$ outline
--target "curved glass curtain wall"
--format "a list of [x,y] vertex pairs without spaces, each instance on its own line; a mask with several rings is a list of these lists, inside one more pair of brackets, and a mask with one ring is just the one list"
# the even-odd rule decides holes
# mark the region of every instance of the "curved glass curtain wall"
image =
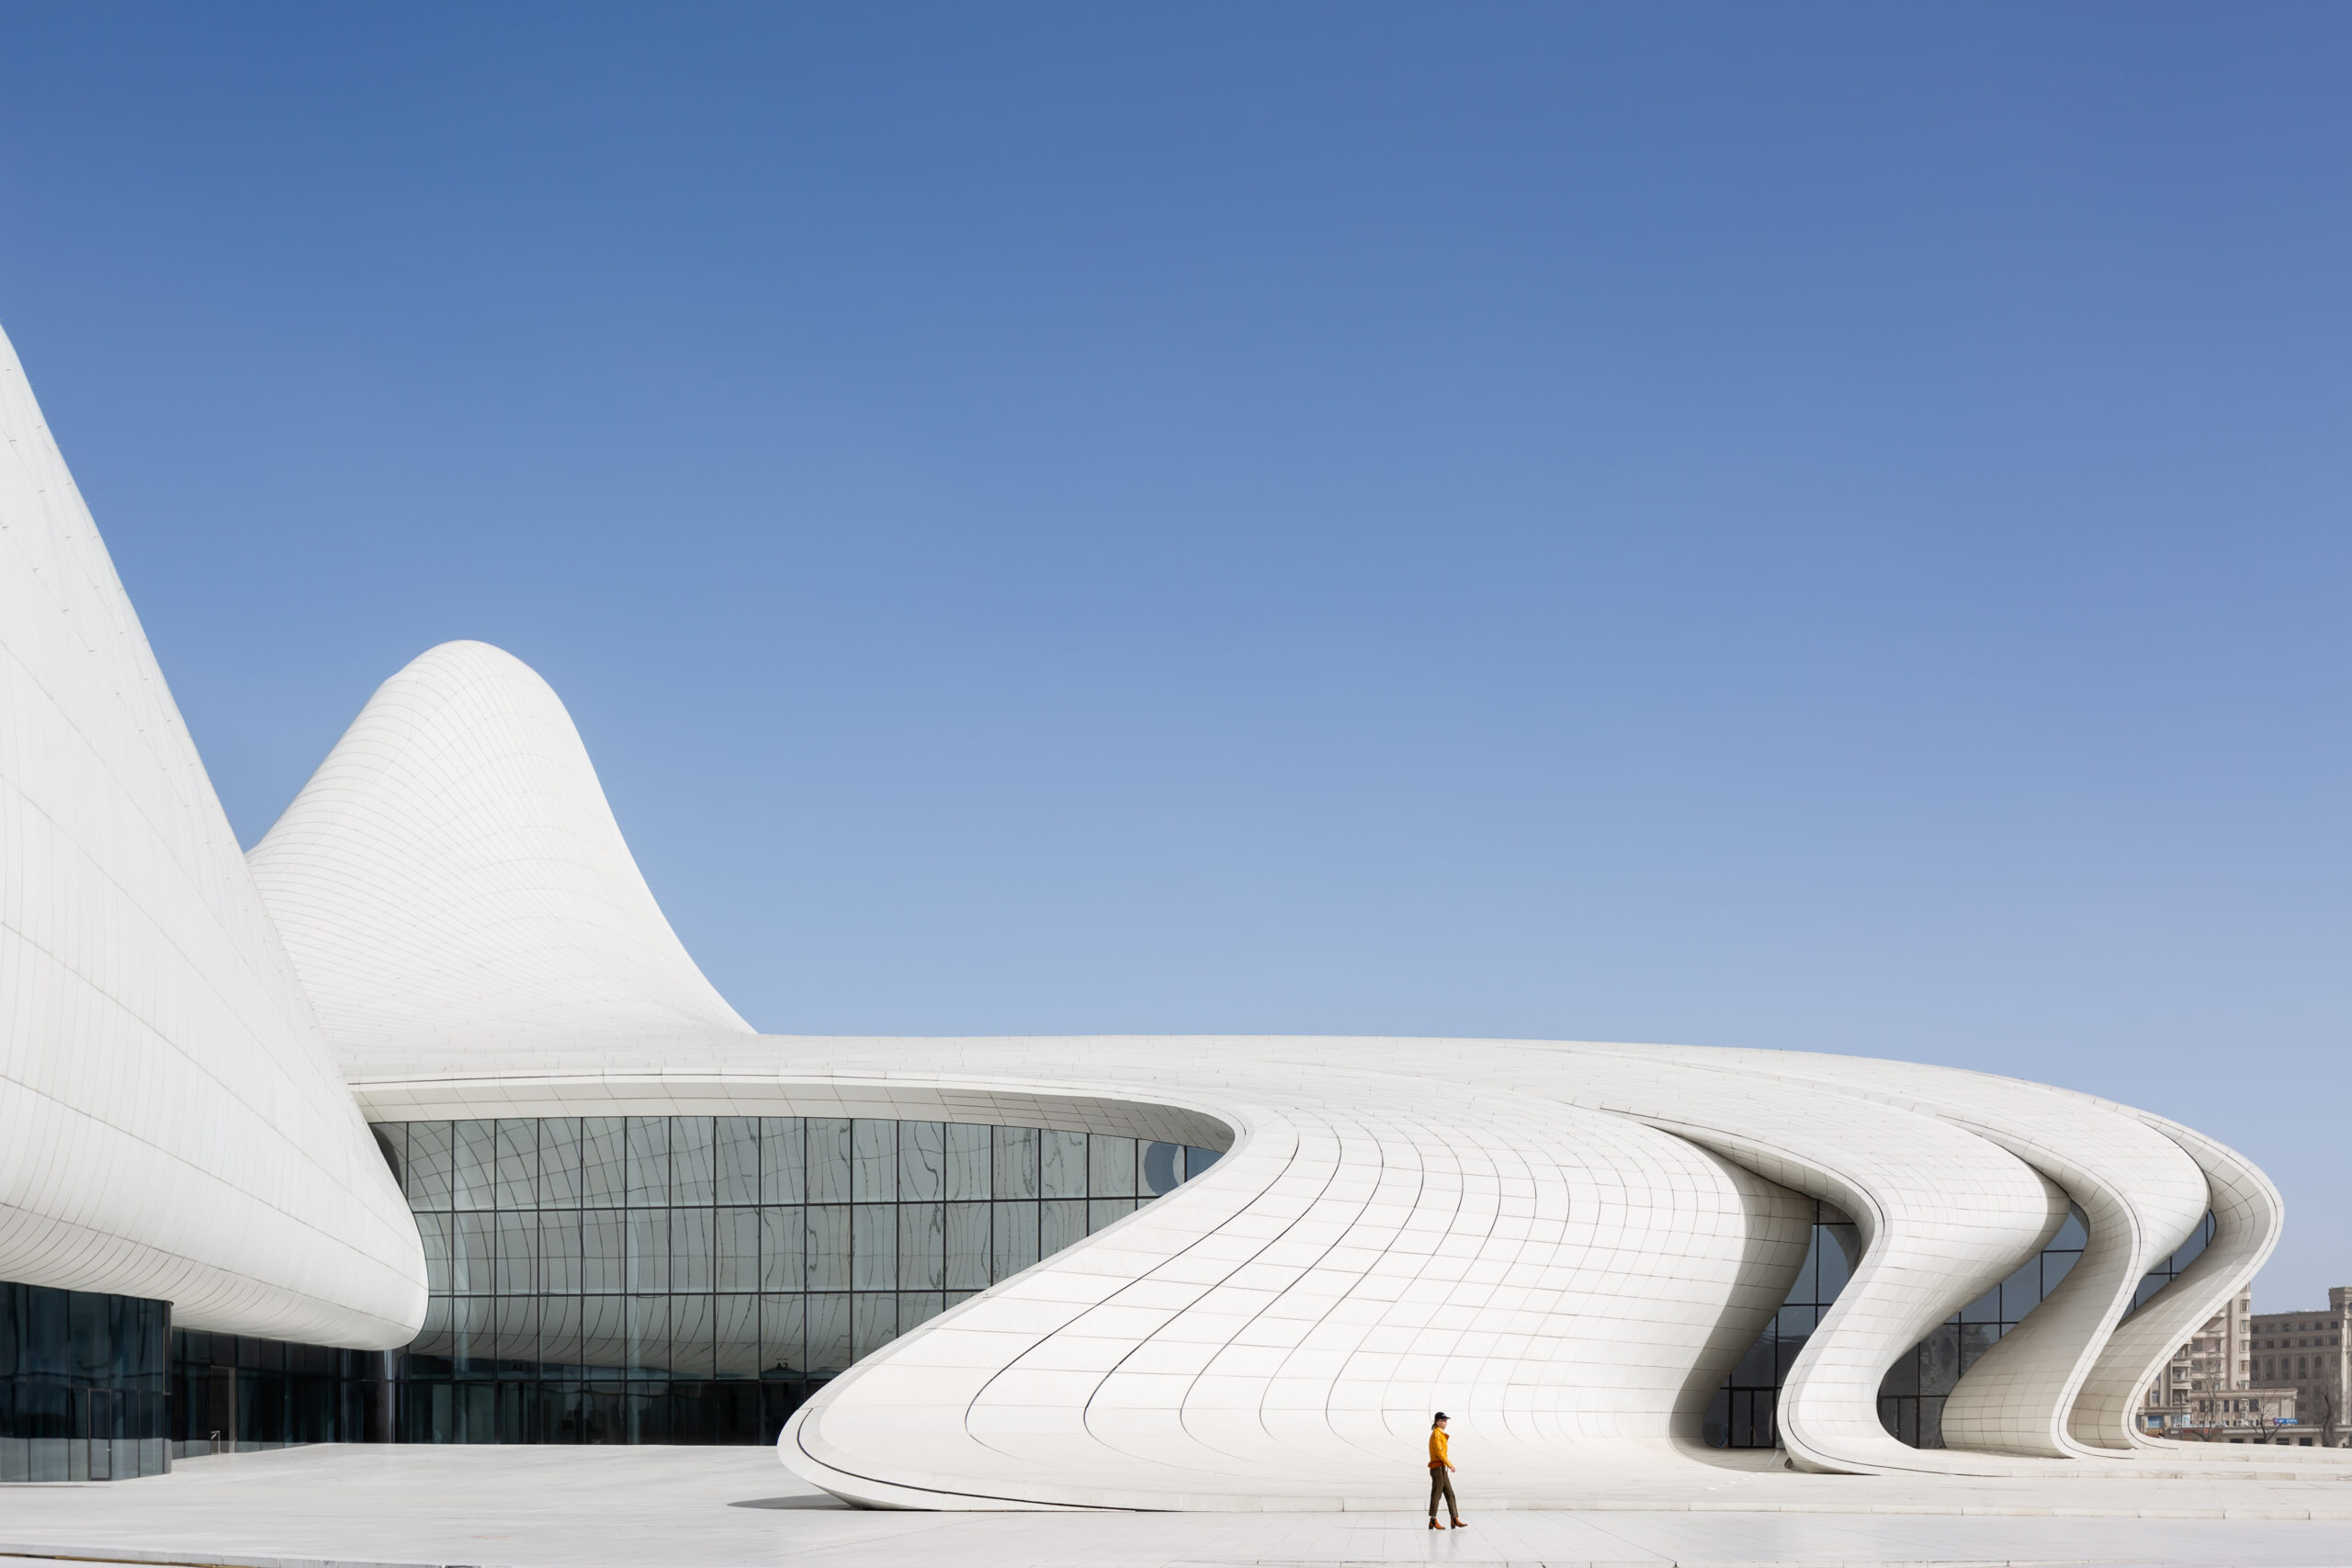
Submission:
[[170,1303],[0,1281],[0,1482],[101,1481],[162,1473],[169,1468],[167,1374]]
[[1030,1127],[829,1118],[631,1117],[413,1122],[378,1124],[377,1134],[400,1176],[424,1241],[430,1293],[425,1327],[400,1358],[398,1437],[412,1442],[772,1442],[786,1417],[824,1381],[920,1323],[1164,1194],[1218,1157],[1208,1149]]
[[[1944,1399],[1979,1357],[2052,1292],[2079,1258],[2086,1237],[2078,1210],[2069,1218],[2047,1248],[1942,1325],[1893,1364],[1883,1381],[1878,1401],[1881,1421],[1900,1441],[1919,1448],[1943,1448],[1940,1426]],[[1705,1419],[1705,1438],[1713,1447],[1770,1448],[1777,1446],[1777,1397],[1795,1359],[1844,1286],[1861,1253],[1858,1231],[1847,1216],[1832,1206],[1816,1201],[1811,1248],[1782,1308],[1717,1393]],[[2214,1232],[2211,1214],[2179,1250],[2143,1278],[2135,1293],[2134,1309],[2166,1285],[2203,1250]]]

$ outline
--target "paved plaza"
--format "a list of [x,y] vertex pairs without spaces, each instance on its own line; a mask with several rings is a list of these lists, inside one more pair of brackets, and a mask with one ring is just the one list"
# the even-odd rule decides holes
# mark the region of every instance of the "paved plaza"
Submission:
[[[2352,1562],[2352,1483],[2323,1481],[1905,1482],[1881,1478],[1727,1472],[1723,1486],[1679,1497],[1602,1486],[1585,1509],[1476,1511],[1476,1475],[1464,1479],[1473,1528],[1432,1536],[1414,1512],[1241,1514],[1037,1513],[984,1515],[852,1510],[797,1485],[763,1448],[320,1447],[183,1461],[172,1475],[112,1483],[12,1486],[0,1517],[0,1563],[39,1558],[157,1564],[458,1564],[557,1568],[775,1564],[799,1568],[1192,1568],[1429,1562],[1539,1564],[2197,1564],[2203,1568],[2314,1568]],[[1399,1468],[1400,1501],[1420,1479],[1408,1464]]]

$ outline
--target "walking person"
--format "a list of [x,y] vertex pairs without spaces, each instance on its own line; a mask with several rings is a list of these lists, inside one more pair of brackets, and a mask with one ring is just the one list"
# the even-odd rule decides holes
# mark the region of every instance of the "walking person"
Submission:
[[1434,1416],[1429,1445],[1429,1468],[1430,1478],[1429,1510],[1429,1529],[1442,1529],[1438,1521],[1439,1501],[1442,1497],[1452,1521],[1452,1528],[1467,1528],[1462,1517],[1450,1476],[1455,1468],[1450,1461],[1446,1413],[1439,1412]]

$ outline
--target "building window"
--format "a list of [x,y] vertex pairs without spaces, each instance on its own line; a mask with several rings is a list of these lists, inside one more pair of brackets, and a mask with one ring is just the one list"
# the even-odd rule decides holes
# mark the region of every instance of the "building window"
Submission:
[[832,1375],[973,1294],[1150,1202],[1215,1162],[1216,1151],[1101,1134],[967,1123],[822,1118],[635,1117],[401,1122],[379,1126],[425,1241],[430,1295],[424,1329],[399,1358],[399,1438],[406,1442],[771,1443],[788,1414]]

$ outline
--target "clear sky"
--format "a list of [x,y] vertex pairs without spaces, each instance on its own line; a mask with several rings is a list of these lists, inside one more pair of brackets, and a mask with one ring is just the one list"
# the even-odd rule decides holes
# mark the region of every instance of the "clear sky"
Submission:
[[438,640],[484,638],[534,664],[571,704],[653,889],[716,984],[760,1028],[791,1032],[1278,1032],[1602,1038],[1863,1053],[2018,1073],[2172,1113],[2251,1154],[2288,1191],[2288,1240],[2256,1288],[2265,1310],[2315,1304],[2352,1273],[2346,1156],[2352,658],[2352,10],[2341,6],[596,6],[0,4],[0,307],[243,837],[258,838],[380,679]]

